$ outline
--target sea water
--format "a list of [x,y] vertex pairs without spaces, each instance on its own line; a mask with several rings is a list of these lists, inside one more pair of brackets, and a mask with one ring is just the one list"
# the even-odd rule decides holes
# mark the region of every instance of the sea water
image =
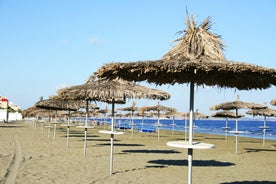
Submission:
[[[189,123],[189,119],[159,119],[159,126],[157,125],[158,120],[153,118],[147,119],[142,119],[120,118],[116,118],[115,121],[115,127],[121,129],[129,129],[133,127],[136,131],[155,132],[158,127],[161,130],[167,130],[184,131],[188,132]],[[240,132],[239,136],[254,138],[263,138],[263,134],[264,130],[262,127],[264,126],[264,120],[260,119],[237,119],[238,127],[238,131]],[[225,129],[222,128],[226,126],[226,119],[195,119],[194,124],[194,132],[209,134],[225,135]],[[266,132],[266,139],[276,140],[276,120],[266,120],[266,126],[269,127],[265,130]],[[230,131],[236,131],[236,120],[231,118],[228,122],[228,127],[230,127]],[[110,118],[105,121],[109,124],[112,122]],[[229,133],[228,136],[235,135],[230,133]],[[134,125],[132,127],[132,120]],[[99,118],[98,121],[102,121]]]

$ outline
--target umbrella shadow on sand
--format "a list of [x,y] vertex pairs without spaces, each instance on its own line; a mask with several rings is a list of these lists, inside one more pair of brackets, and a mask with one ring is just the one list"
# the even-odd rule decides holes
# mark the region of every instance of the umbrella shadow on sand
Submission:
[[123,153],[144,153],[149,154],[147,153],[160,154],[168,154],[183,153],[178,151],[172,150],[149,150],[145,149],[141,150],[134,149],[136,150],[122,150]]
[[0,125],[0,128],[23,128],[27,126],[25,126],[21,125],[23,126],[19,125],[14,126],[4,125]]
[[245,148],[245,150],[247,153],[254,152],[276,152],[276,149],[271,149],[257,148]]
[[[83,138],[84,137],[84,133],[80,134],[71,134],[70,137],[72,138],[73,137],[78,138],[79,137]],[[91,137],[90,138],[92,137],[95,138],[95,137],[99,137],[100,136],[92,135],[87,135],[87,138]]]
[[[120,146],[133,147],[140,146],[144,146],[146,145],[140,144],[131,144],[121,143],[123,144],[117,143],[116,145],[116,143],[112,145],[116,146]],[[109,143],[102,143],[104,144],[97,144],[99,145],[104,146],[108,146],[111,144]]]
[[[193,166],[204,167],[211,167],[209,166],[218,167],[222,167],[233,166],[236,164],[229,162],[225,162],[213,160],[194,160],[193,162]],[[188,160],[171,160],[157,159],[159,160],[154,160],[148,161],[148,163],[155,164],[157,164],[169,166],[188,166]]]
[[232,182],[226,182],[220,184],[276,184],[276,181],[236,181]]

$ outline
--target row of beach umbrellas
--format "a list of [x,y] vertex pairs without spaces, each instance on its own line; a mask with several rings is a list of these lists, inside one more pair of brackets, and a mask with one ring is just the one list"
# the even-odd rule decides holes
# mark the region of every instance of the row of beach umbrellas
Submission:
[[[239,90],[265,89],[276,85],[276,70],[271,68],[267,68],[260,66],[239,62],[230,61],[226,59],[223,52],[224,48],[224,45],[219,35],[211,32],[212,23],[209,16],[200,24],[198,26],[193,17],[186,17],[186,24],[187,28],[180,32],[184,35],[177,40],[177,44],[170,49],[161,59],[132,62],[112,62],[104,65],[94,73],[99,77],[112,79],[117,77],[134,82],[145,81],[158,85],[169,84],[173,85],[176,84],[190,83],[190,123],[193,119],[194,105],[194,86],[196,85],[200,86],[204,85],[211,86],[215,86],[223,88],[235,88]],[[179,147],[188,149],[188,184],[192,184],[192,171],[193,149],[196,149],[196,144],[199,145],[193,141],[193,125],[189,124],[189,138],[188,145],[181,145],[174,143],[168,143],[169,146]]]
[[[111,131],[105,133],[111,134],[110,171],[112,175],[113,159],[113,143],[114,135],[119,133],[114,130],[114,109],[115,103],[124,103],[126,98],[143,98],[165,100],[170,98],[169,93],[154,89],[150,89],[137,85],[135,82],[145,81],[157,85],[171,84],[171,85],[188,83],[190,85],[189,116],[190,122],[193,122],[194,116],[194,90],[195,86],[214,86],[222,88],[234,88],[238,90],[242,90],[265,89],[276,85],[276,70],[272,68],[266,68],[261,66],[240,62],[236,62],[227,60],[224,55],[224,45],[220,36],[210,31],[212,24],[209,16],[198,26],[193,17],[186,17],[186,29],[181,32],[183,36],[176,40],[177,44],[170,49],[162,58],[155,60],[148,60],[133,62],[113,62],[106,64],[101,67],[94,73],[98,78],[96,81],[94,75],[84,84],[63,89],[58,92],[57,99],[72,100],[79,100],[88,102],[95,101],[100,101],[112,104],[112,122]],[[192,184],[192,171],[193,149],[213,149],[215,146],[211,144],[195,142],[193,139],[193,123],[189,123],[189,137],[188,141],[173,141],[166,143],[169,146],[188,149],[188,184]],[[235,107],[237,117],[239,108]]]
[[[134,98],[138,99],[143,98],[151,99],[166,100],[170,98],[170,94],[166,92],[156,89],[150,88],[135,84],[134,82],[131,82],[120,79],[110,79],[112,80],[104,79],[98,79],[93,75],[91,75],[86,83],[61,89],[56,92],[59,94],[50,99],[55,102],[65,101],[66,106],[65,107],[57,105],[57,109],[59,110],[63,109],[68,111],[77,109],[74,103],[86,102],[86,117],[85,124],[82,128],[85,130],[84,135],[84,156],[86,156],[86,147],[87,129],[92,127],[88,126],[88,104],[93,101],[99,101],[108,103],[112,105],[112,112],[111,130],[103,130],[99,133],[110,134],[110,148],[111,146],[110,155],[110,174],[114,173],[113,172],[113,149],[114,135],[119,135],[124,133],[114,130],[114,119],[115,103],[124,104],[127,98]],[[67,139],[68,139],[69,130],[70,124],[70,120],[68,120]],[[35,107],[46,107],[38,105],[44,102],[38,102]],[[53,110],[51,106],[46,105],[48,108]]]

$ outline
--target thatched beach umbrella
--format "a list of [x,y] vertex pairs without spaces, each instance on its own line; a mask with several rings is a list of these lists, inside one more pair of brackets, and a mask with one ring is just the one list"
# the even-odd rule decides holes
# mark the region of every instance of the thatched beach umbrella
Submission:
[[146,106],[141,108],[142,111],[156,111],[157,113],[157,123],[154,125],[157,127],[158,137],[158,142],[160,139],[160,126],[162,126],[162,124],[160,122],[160,112],[169,112],[174,111],[174,108],[169,107],[160,105],[159,101],[158,104],[155,106]]
[[274,99],[270,101],[270,104],[274,106],[276,106],[276,99]]
[[[102,79],[94,80],[94,76],[91,76],[85,84],[76,86],[70,87],[61,91],[59,91],[59,95],[67,99],[81,100],[92,101],[100,101],[110,103],[112,104],[112,114],[111,131],[100,131],[100,133],[105,133],[111,135],[111,140],[110,163],[110,176],[113,172],[113,150],[114,134],[123,134],[120,132],[114,131],[114,115],[115,103],[125,103],[124,98],[143,98],[165,100],[171,97],[169,94],[163,91],[155,89],[144,87],[131,82],[126,81],[121,79],[116,79],[110,80]],[[86,149],[86,143],[84,147]]]
[[[55,110],[51,110],[43,109],[33,106],[25,110],[24,114],[25,116],[34,117],[38,120],[43,119],[41,118],[45,117],[49,118],[49,122],[50,121],[50,117],[54,116],[56,115],[56,111]],[[39,121],[41,126],[41,133],[44,134],[44,121]],[[49,137],[49,133],[50,133],[48,128],[48,139]],[[36,127],[36,121],[35,123],[35,129]]]
[[272,109],[271,109],[267,107],[268,108],[256,109],[252,109],[246,112],[246,114],[249,114],[255,116],[263,116],[264,118],[264,122],[263,127],[259,127],[263,129],[263,146],[265,146],[265,142],[266,130],[267,129],[270,127],[266,126],[266,118],[269,117],[276,117],[276,110]]
[[[68,112],[68,120],[67,137],[67,147],[68,149],[69,141],[69,135],[70,117],[70,111],[76,111],[79,107],[80,109],[80,104],[75,101],[70,100],[72,101],[57,99],[50,98],[48,99],[39,101],[35,103],[35,107],[48,110],[52,110],[56,111],[61,110],[67,110]],[[48,136],[50,131],[51,126],[49,121],[48,130]],[[54,138],[55,140],[56,125],[55,123],[54,126]]]
[[227,135],[229,131],[231,128],[232,127],[228,127],[228,118],[240,118],[244,116],[241,114],[236,115],[236,113],[228,110],[222,110],[224,111],[219,111],[211,115],[212,117],[225,118],[226,118],[226,120],[225,127],[222,127],[223,130],[225,130],[225,137],[227,141]]
[[22,113],[22,115],[24,118],[29,117],[34,117],[33,112],[37,110],[39,110],[41,109],[34,106],[32,106],[28,108],[23,110]]
[[181,113],[177,112],[178,111],[174,108],[172,108],[171,111],[165,112],[163,115],[167,117],[172,117],[172,124],[170,124],[172,127],[172,137],[174,135],[175,127],[177,124],[175,124],[175,116],[179,115]]
[[139,108],[137,113],[136,114],[137,116],[141,116],[142,118],[140,132],[143,132],[144,130],[144,118],[147,117],[152,117],[152,114],[147,112],[144,112],[146,111],[142,109],[144,108]]
[[236,127],[235,131],[231,131],[235,134],[236,138],[236,154],[238,151],[238,134],[240,134],[240,132],[238,130],[238,110],[241,109],[254,109],[265,108],[265,106],[259,104],[253,103],[244,102],[239,100],[239,96],[237,96],[237,100],[235,101],[227,102],[215,105],[211,107],[210,106],[210,110],[235,110],[236,118]]
[[132,131],[132,135],[133,135],[134,127],[135,126],[134,121],[134,116],[133,118],[134,114],[135,111],[138,111],[139,108],[137,106],[136,108],[136,103],[133,101],[131,106],[122,108],[118,108],[117,110],[124,111],[130,111],[131,112],[130,116],[131,114],[131,125],[130,123]]
[[[34,106],[32,106],[28,108],[23,110],[22,113],[22,115],[24,118],[29,117],[35,117],[37,121],[39,119],[40,118],[36,117],[36,113],[34,112],[39,111],[43,110]],[[35,120],[34,125],[36,128],[36,122]]]
[[104,129],[105,127],[105,125],[107,122],[106,123],[107,113],[111,113],[111,109],[110,111],[107,107],[107,105],[105,109],[101,109],[97,110],[97,114],[98,113],[103,115],[103,121],[100,123],[104,125]]
[[[198,109],[195,110],[197,111],[193,113],[193,118],[196,119],[205,119],[209,117],[209,116],[203,113],[198,112]],[[191,113],[187,112],[183,114],[182,115],[182,116],[187,117],[189,117],[189,114]],[[193,122],[194,128],[198,126],[195,125],[195,122]]]
[[[145,81],[159,85],[166,84],[171,84],[180,83],[178,84],[190,83],[190,121],[192,123],[194,107],[194,85],[204,85],[235,88],[241,90],[260,89],[264,89],[268,88],[272,85],[276,85],[276,70],[255,65],[250,64],[227,61],[224,56],[223,51],[223,44],[219,36],[209,31],[212,24],[209,17],[198,26],[192,17],[191,21],[188,17],[186,20],[187,29],[181,32],[184,33],[183,38],[177,39],[178,43],[166,54],[161,59],[153,61],[142,61],[126,63],[116,62],[107,64],[98,69],[95,73],[98,77],[106,77],[110,79],[115,77],[119,77],[131,81]],[[189,129],[188,156],[188,184],[192,183],[192,157],[193,149],[197,147],[193,142],[192,130],[193,126],[191,124]]]
[[81,103],[76,101],[70,100],[54,99],[54,97],[48,99],[39,101],[35,103],[35,106],[39,108],[53,110],[63,110],[74,111],[78,110],[81,106]]

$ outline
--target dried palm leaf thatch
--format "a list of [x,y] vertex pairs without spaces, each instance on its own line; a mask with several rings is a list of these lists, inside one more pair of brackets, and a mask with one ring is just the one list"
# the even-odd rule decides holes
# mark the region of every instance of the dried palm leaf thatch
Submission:
[[258,116],[256,115],[260,116],[275,117],[276,115],[276,110],[268,108],[264,108],[262,109],[252,109],[246,112],[246,114],[251,114],[249,115]]
[[169,60],[191,60],[199,59],[199,62],[202,58],[204,60],[225,62],[225,57],[223,51],[224,46],[219,35],[217,35],[209,31],[213,23],[210,21],[210,17],[208,17],[197,27],[194,19],[192,15],[191,20],[187,17],[186,20],[187,29],[179,32],[180,34],[184,34],[184,36],[177,40],[179,43],[175,46],[167,53],[163,57],[162,59]]
[[39,109],[40,108],[34,107],[36,106],[32,106],[22,111],[22,116],[25,117],[32,116],[32,112]]
[[223,103],[210,107],[210,110],[220,110],[220,109],[224,110],[228,110],[243,109],[257,109],[266,108],[266,106],[254,103],[243,102],[238,100],[235,101]]
[[274,106],[276,106],[276,99],[274,99],[270,101],[270,104]]
[[112,99],[115,99],[116,102],[124,102],[123,99],[126,98],[143,98],[156,99],[165,100],[171,97],[169,94],[163,91],[155,89],[144,87],[136,84],[132,82],[130,82],[120,79],[107,80],[105,79],[101,79],[93,81],[88,80],[85,84],[81,85],[64,88],[58,91],[58,95],[62,98],[65,99],[78,100],[101,101],[109,103],[112,103]]
[[[193,117],[197,119],[204,118],[209,118],[209,116],[205,114],[198,112],[194,112],[193,115]],[[185,117],[189,117],[190,113],[191,112],[185,112],[187,113],[182,113],[182,116]]]
[[145,81],[159,85],[165,84],[186,83],[193,82],[198,85],[203,85],[236,88],[240,90],[259,89],[264,89],[276,84],[276,70],[271,68],[267,68],[256,65],[239,62],[235,62],[226,60],[223,53],[223,49],[224,47],[220,37],[210,31],[211,26],[212,24],[209,17],[197,27],[193,17],[192,20],[187,19],[187,30],[182,31],[184,34],[178,41],[177,45],[176,45],[164,55],[161,59],[152,61],[148,60],[144,61],[130,62],[123,63],[119,62],[114,62],[104,65],[95,72],[98,77],[103,78],[105,77],[111,79],[118,77],[130,81]]
[[54,110],[49,110],[43,109],[37,108],[39,109],[34,110],[30,112],[29,112],[28,116],[33,117],[38,117],[36,118],[43,117],[52,117],[56,115],[56,111]]
[[137,111],[140,109],[136,106],[136,102],[133,101],[131,106],[127,107],[119,108],[116,110],[125,111]]
[[103,114],[110,113],[112,111],[109,109],[100,109],[96,111],[98,112],[96,113]]
[[212,117],[225,118],[240,118],[244,116],[245,115],[240,114],[236,115],[236,113],[231,111],[225,110],[224,111],[220,111],[215,113],[211,115]]
[[75,111],[82,107],[82,104],[78,101],[71,100],[67,100],[57,99],[52,98],[50,99],[39,101],[36,104],[35,102],[35,107],[44,109],[53,110],[68,110]]
[[161,112],[159,111],[168,112],[174,112],[175,110],[174,108],[168,107],[167,106],[163,106],[158,103],[156,106],[147,106],[143,107],[140,109],[142,112],[149,111],[154,111]]

